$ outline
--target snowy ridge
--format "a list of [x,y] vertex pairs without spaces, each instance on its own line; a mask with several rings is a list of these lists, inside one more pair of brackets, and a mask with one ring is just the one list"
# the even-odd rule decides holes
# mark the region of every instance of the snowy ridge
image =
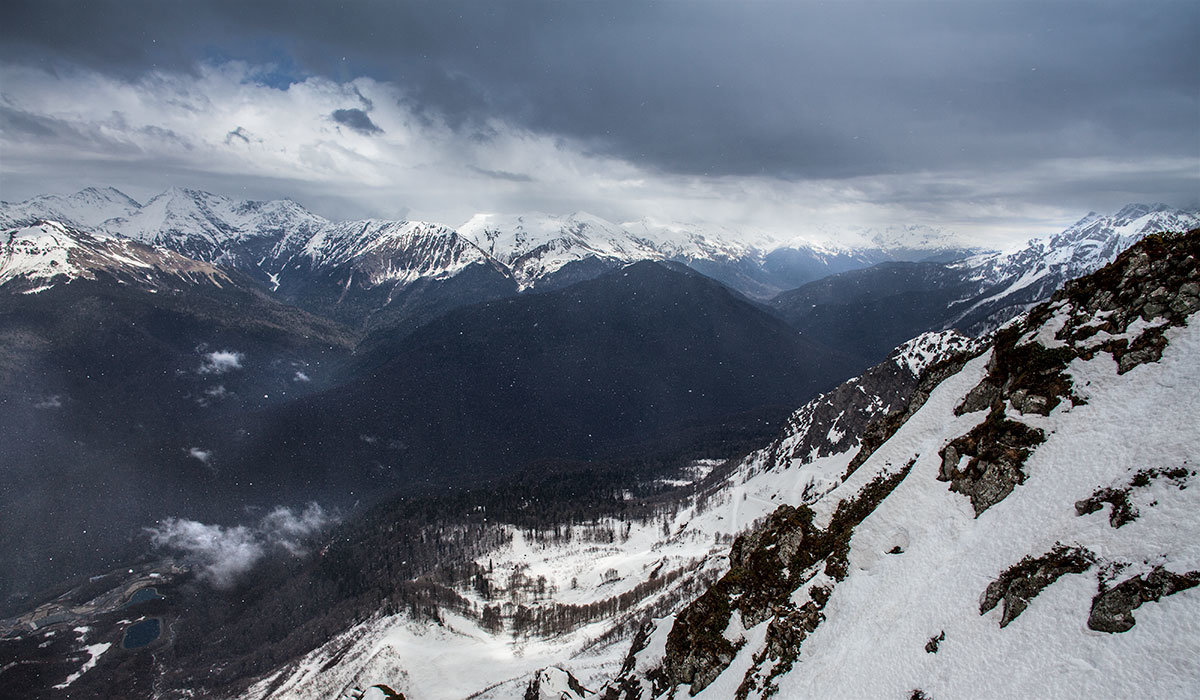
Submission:
[[20,203],[0,202],[0,228],[14,228],[32,224],[40,220],[53,220],[81,229],[92,229],[111,219],[133,215],[141,208],[140,204],[115,188],[87,188],[70,196],[42,195]]
[[[195,259],[240,269],[279,287],[302,261],[308,269],[345,268],[357,253],[374,256],[365,266],[375,271],[369,277],[377,284],[410,282],[420,278],[453,276],[479,257],[465,248],[471,243],[487,256],[487,261],[516,281],[521,289],[531,288],[575,262],[595,262],[584,275],[642,260],[673,260],[693,264],[754,296],[767,297],[821,274],[864,266],[881,261],[944,253],[954,235],[917,226],[891,227],[885,230],[827,230],[806,238],[779,232],[737,231],[721,227],[658,222],[647,218],[621,225],[581,211],[563,216],[536,214],[517,216],[479,214],[456,229],[435,224],[400,221],[327,221],[291,201],[238,201],[203,191],[174,187],[141,205],[112,188],[88,189],[68,197],[42,196],[19,203],[0,203],[0,225],[16,228],[49,218],[81,230],[129,237],[147,244],[164,246]],[[381,236],[397,237],[418,231],[451,237],[440,244],[395,244],[396,260],[386,264],[380,259],[389,246],[379,242]],[[772,252],[799,252],[808,265],[800,277],[770,269],[766,259]]]
[[955,330],[927,332],[902,344],[890,355],[889,359],[915,376],[921,376],[929,366],[955,355],[972,352],[983,344],[981,340],[968,337]]
[[84,233],[52,220],[0,233],[0,285],[25,293],[37,293],[62,282],[68,283],[77,279],[96,280],[98,273],[104,273],[123,283],[152,289],[178,283],[220,285],[229,278],[214,267],[182,256],[167,249],[150,247],[125,238]]
[[1173,209],[1163,204],[1130,204],[1111,216],[1091,212],[1066,230],[1048,238],[1031,240],[1022,248],[1013,252],[981,254],[951,264],[979,286],[979,295],[963,308],[956,310],[956,316],[948,325],[964,325],[972,332],[991,330],[1004,321],[1047,298],[1065,282],[1098,270],[1139,240],[1152,233],[1189,231],[1200,226],[1200,212]]
[[566,216],[536,214],[504,218],[493,214],[478,214],[458,228],[459,233],[511,269],[522,288],[530,286],[539,279],[559,271],[568,263],[594,258],[616,264],[663,258],[663,254],[645,241],[633,237],[622,227],[590,214],[579,212]]
[[180,188],[173,188],[152,199],[130,216],[104,221],[99,227],[103,231],[129,237],[150,244],[166,246],[195,259],[218,262],[229,253],[230,244],[256,237],[276,237],[286,232],[290,235],[312,234],[328,223],[289,200],[266,202],[237,202],[205,192]]
[[[407,283],[423,277],[440,278],[452,276],[471,264],[489,262],[489,256],[451,229],[432,223],[407,221],[403,222],[368,220],[326,225],[305,242],[300,252],[314,268],[326,268],[348,266],[362,273],[358,281],[371,287],[391,282]],[[285,240],[277,250],[285,250],[289,241]]]

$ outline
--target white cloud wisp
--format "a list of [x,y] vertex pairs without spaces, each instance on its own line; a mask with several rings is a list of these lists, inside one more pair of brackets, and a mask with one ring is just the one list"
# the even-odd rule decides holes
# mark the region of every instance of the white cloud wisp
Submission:
[[224,526],[170,517],[147,531],[154,546],[176,552],[198,569],[201,578],[217,588],[228,588],[272,551],[283,550],[294,556],[301,556],[306,552],[304,545],[309,538],[338,521],[337,516],[326,511],[314,502],[298,512],[279,505],[253,525]]

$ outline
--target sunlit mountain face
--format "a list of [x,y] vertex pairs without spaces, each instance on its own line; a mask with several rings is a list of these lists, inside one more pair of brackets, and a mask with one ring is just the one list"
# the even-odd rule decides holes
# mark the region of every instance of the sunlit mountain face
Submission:
[[976,694],[1194,697],[1200,689],[1200,565],[1196,514],[1200,173],[1200,104],[1194,4],[849,3],[397,5],[74,3],[46,0],[7,6],[0,41],[0,698],[651,698],[952,697]]

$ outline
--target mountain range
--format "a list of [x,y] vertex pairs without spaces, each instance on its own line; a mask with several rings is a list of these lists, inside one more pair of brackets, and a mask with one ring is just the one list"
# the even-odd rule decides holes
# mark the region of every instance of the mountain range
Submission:
[[[177,559],[101,576],[12,621],[0,646],[5,686],[33,698],[69,689],[73,697],[193,694],[233,698],[748,698],[823,695],[935,697],[974,695],[984,686],[1002,695],[1192,695],[1200,683],[1195,634],[1200,586],[1196,496],[1200,293],[1200,229],[1186,234],[1153,234],[981,339],[946,330],[914,337],[862,374],[798,404],[774,435],[747,452],[638,470],[536,469],[466,491],[392,500],[302,542],[192,522],[208,539],[171,538]],[[643,262],[592,281],[629,307],[644,293],[667,294],[655,281],[747,303],[698,275]],[[449,315],[428,342],[443,356],[458,333],[496,313],[495,305],[562,304],[593,295],[579,284],[554,293],[493,302]],[[278,543],[279,555],[222,587],[212,585],[244,546]],[[151,620],[170,632],[128,649],[130,629]],[[515,325],[514,353],[532,327]],[[380,402],[393,377],[372,382]],[[185,527],[172,520],[157,532]]]
[[[1071,279],[1128,258],[1126,248],[1165,252],[1159,232],[1200,227],[1200,215],[1159,205],[1131,205],[1112,215],[1090,214],[1063,232],[1007,253],[971,252],[943,232],[910,227],[849,233],[844,245],[742,238],[730,231],[640,221],[619,225],[588,215],[475,216],[458,229],[425,222],[326,221],[290,201],[238,202],[194,190],[171,190],[142,205],[110,188],[0,205],[0,432],[9,437],[0,453],[0,524],[4,532],[3,615],[64,595],[80,610],[104,608],[77,597],[128,577],[129,563],[177,583],[169,617],[259,642],[266,600],[293,600],[297,610],[271,613],[304,632],[275,638],[259,651],[238,645],[182,663],[235,668],[211,683],[244,682],[283,657],[327,653],[328,635],[352,627],[360,610],[408,605],[415,617],[461,615],[460,629],[508,630],[518,638],[603,625],[610,653],[637,631],[644,615],[678,614],[741,557],[726,546],[782,502],[807,505],[837,490],[934,388],[992,341],[1012,357],[1027,353],[1028,341],[1012,342],[1013,327],[1038,337],[1035,307]],[[665,677],[699,689],[726,672],[670,635],[675,656],[632,656],[639,671],[614,680],[611,655],[581,678],[658,692]],[[310,552],[307,537],[339,516],[347,520],[329,560],[280,559],[251,595],[226,552]],[[1104,336],[1122,372],[1161,351],[1166,337],[1120,327]],[[1160,295],[1140,324],[1191,300],[1186,273],[1174,272],[1157,292],[1137,273],[1136,296]],[[999,379],[974,391],[976,404],[1000,390],[1025,414],[1054,408],[1056,398]],[[987,509],[1014,472],[1006,466],[976,483],[947,472],[955,488]],[[572,553],[569,532],[575,527],[614,548],[602,573]],[[527,545],[517,545],[513,528],[560,547],[562,560],[534,575]],[[343,675],[285,682],[300,695],[354,687]],[[397,571],[414,580],[476,581],[473,594],[444,584],[388,587]],[[413,618],[390,618],[364,638],[412,634]],[[580,639],[571,632],[561,647],[528,655],[529,663],[559,661]],[[479,571],[485,554],[501,561],[508,579]],[[494,681],[537,669],[500,663]],[[181,563],[167,565],[152,545],[177,548]],[[1109,327],[1098,317],[1070,321],[1070,328]],[[403,673],[351,665],[358,677]],[[979,436],[959,436],[960,451],[978,449]],[[214,580],[231,587],[237,601],[209,589]],[[80,577],[123,567],[79,589]],[[325,605],[330,615],[311,618],[303,610]],[[546,688],[570,675],[545,672]],[[566,586],[562,565],[584,584]],[[539,574],[558,592],[538,591]],[[1116,272],[1092,286],[1104,293]],[[495,548],[513,540],[511,558]]]
[[312,214],[293,201],[236,201],[202,191],[172,188],[141,205],[114,188],[90,188],[69,196],[41,196],[16,204],[0,203],[0,227],[8,229],[52,220],[85,232],[124,236],[151,245],[166,247],[188,257],[244,272],[294,303],[338,313],[350,322],[370,324],[372,317],[410,298],[415,284],[450,283],[465,276],[475,280],[468,292],[442,291],[438,296],[470,298],[560,287],[638,260],[680,261],[754,298],[764,298],[826,275],[889,260],[959,257],[972,249],[952,233],[919,226],[902,230],[841,232],[841,239],[853,238],[854,245],[760,236],[753,246],[742,232],[644,221],[621,225],[582,212],[564,216],[536,214],[518,216],[478,215],[456,228],[425,222],[367,220],[332,222]]
[[[1067,280],[1098,268],[1148,232],[1189,229],[1200,220],[1200,213],[1156,205],[1132,204],[1111,215],[1089,214],[1063,232],[1006,253],[977,251],[949,231],[921,226],[815,231],[810,239],[657,222],[647,219],[620,225],[582,212],[565,216],[534,214],[518,216],[477,215],[457,228],[425,222],[367,220],[331,222],[290,201],[236,201],[206,192],[173,187],[142,205],[113,188],[89,188],[70,196],[43,195],[20,203],[0,203],[0,228],[15,229],[51,220],[87,234],[126,237],[249,276],[284,301],[365,331],[406,332],[456,307],[531,290],[555,289],[640,260],[678,261],[776,309],[802,330],[820,330],[822,315],[838,313],[821,305],[835,285],[839,300],[859,289],[882,305],[908,294],[946,311],[918,314],[921,320],[867,349],[873,363],[900,341],[929,329],[954,326],[973,334],[992,328],[1042,299]],[[11,276],[38,264],[10,238],[0,265]],[[863,271],[840,279],[828,279],[830,275]],[[823,287],[803,287],[821,279]]]

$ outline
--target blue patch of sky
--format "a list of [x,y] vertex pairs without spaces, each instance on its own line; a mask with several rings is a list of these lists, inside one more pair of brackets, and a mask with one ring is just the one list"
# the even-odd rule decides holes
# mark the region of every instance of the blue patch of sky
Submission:
[[276,89],[285,90],[295,83],[304,82],[311,74],[295,62],[289,52],[278,46],[271,46],[268,41],[258,45],[250,55],[232,56],[227,51],[215,46],[206,46],[202,52],[202,62],[217,65],[237,60],[246,61],[252,68],[247,77],[248,82]]

